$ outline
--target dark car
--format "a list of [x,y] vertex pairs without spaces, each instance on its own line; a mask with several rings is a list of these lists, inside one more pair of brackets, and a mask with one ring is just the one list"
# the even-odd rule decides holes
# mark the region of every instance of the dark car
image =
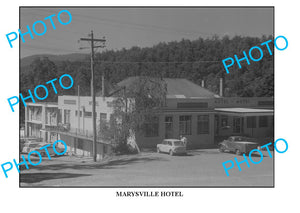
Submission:
[[230,136],[228,139],[223,141],[218,144],[219,146],[219,151],[221,152],[225,152],[227,151],[237,153],[235,154],[240,155],[244,153],[248,155],[250,151],[258,148],[258,143],[254,142],[256,140],[251,138],[240,136]]
[[271,151],[275,150],[274,149],[274,138],[272,137],[266,137],[268,138],[263,138],[260,142],[259,144],[261,150],[262,150],[266,151],[267,149],[266,147],[261,148],[263,146],[271,142],[271,144],[267,146],[269,147],[267,148]]

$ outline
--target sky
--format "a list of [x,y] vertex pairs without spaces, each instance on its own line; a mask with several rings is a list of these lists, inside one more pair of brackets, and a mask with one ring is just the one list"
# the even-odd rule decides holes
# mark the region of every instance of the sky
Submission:
[[[81,47],[90,47],[89,43],[85,41],[79,42],[80,38],[87,38],[92,29],[94,33],[94,38],[106,38],[105,48],[98,49],[98,51],[111,50],[118,50],[124,48],[130,48],[134,46],[145,47],[150,47],[161,42],[179,41],[183,39],[189,39],[194,40],[200,37],[205,38],[211,37],[216,34],[221,37],[227,35],[231,37],[236,35],[256,37],[273,34],[273,8],[49,8],[36,8],[20,8],[20,29],[24,34],[27,30],[26,27],[28,24],[31,29],[34,22],[43,20],[47,27],[47,32],[41,36],[33,35],[35,39],[31,39],[29,35],[24,35],[25,43],[20,41],[21,58],[32,55],[41,54],[54,54],[59,55],[73,53],[89,53],[90,49],[78,49]],[[64,9],[68,10],[72,15],[72,21],[67,25],[60,24],[57,18],[57,14]],[[44,20],[44,18],[54,14],[53,21],[57,29],[54,30],[49,20]],[[42,24],[38,23],[35,28],[38,33],[42,33],[44,30]],[[66,13],[62,13],[61,18],[62,22],[66,22],[70,19]]]

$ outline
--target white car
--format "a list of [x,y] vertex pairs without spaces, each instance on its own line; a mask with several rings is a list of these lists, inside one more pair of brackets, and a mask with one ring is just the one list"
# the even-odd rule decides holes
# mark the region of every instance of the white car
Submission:
[[[44,149],[39,149],[47,145],[49,145],[49,143],[44,143],[42,144],[41,144],[38,146],[32,149],[31,151],[38,151],[41,155],[41,156],[45,157],[43,156],[47,156],[46,150]],[[50,143],[50,146],[47,147],[47,150],[50,156],[57,156],[57,155],[53,148],[53,144]],[[55,150],[59,153],[63,153],[64,149],[60,148],[57,146],[56,145]]]
[[170,155],[179,154],[186,154],[186,147],[183,143],[183,142],[177,139],[164,139],[161,144],[157,144],[157,152],[159,153],[163,152],[165,153],[169,153]]
[[28,153],[30,152],[35,148],[39,146],[40,146],[41,142],[37,142],[27,141],[29,142],[25,142],[23,145],[22,149],[22,153]]

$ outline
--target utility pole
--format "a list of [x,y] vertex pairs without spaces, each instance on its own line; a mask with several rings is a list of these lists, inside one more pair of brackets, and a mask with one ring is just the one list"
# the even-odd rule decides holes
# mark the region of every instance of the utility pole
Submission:
[[105,88],[105,70],[103,70],[102,77],[102,90],[103,102],[105,99],[105,91],[106,93]]
[[[96,122],[95,101],[95,84],[94,65],[94,48],[101,48],[105,47],[104,44],[106,40],[104,39],[106,38],[100,39],[95,39],[93,35],[93,31],[91,31],[90,38],[80,38],[81,41],[89,41],[91,44],[91,86],[92,105],[92,110],[93,136],[93,159],[95,163],[97,159],[97,148],[96,144],[97,138],[96,126]],[[94,43],[95,42],[100,42],[103,44],[101,45],[95,46]],[[83,49],[85,48],[80,48]]]
[[78,107],[77,111],[78,119],[78,131],[80,134],[80,116],[81,118],[80,113],[81,115],[80,110],[80,85],[78,85]]

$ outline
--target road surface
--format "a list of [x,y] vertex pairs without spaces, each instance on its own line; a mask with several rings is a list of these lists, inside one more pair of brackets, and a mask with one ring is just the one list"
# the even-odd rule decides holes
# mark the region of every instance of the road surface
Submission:
[[[229,176],[226,176],[222,163],[228,160],[233,160],[236,156],[239,162],[243,160],[243,156],[239,156],[229,153],[221,153],[216,149],[202,149],[200,150],[192,150],[185,156],[170,156],[166,154],[151,152],[144,152],[137,155],[116,156],[104,162],[93,162],[91,158],[80,158],[72,156],[54,157],[49,161],[46,156],[40,165],[36,166],[30,166],[29,170],[22,170],[20,175],[21,187],[85,187],[83,186],[106,187],[139,186],[148,186],[161,187],[165,186],[186,187],[229,187],[233,186],[238,187],[264,186],[273,187],[273,158],[270,158],[267,152],[263,152],[264,156],[263,161],[259,164],[254,164],[249,161],[250,169],[245,162],[241,164],[242,171],[239,171],[236,165],[233,169],[229,170]],[[252,159],[258,162],[261,157],[257,156]]]

